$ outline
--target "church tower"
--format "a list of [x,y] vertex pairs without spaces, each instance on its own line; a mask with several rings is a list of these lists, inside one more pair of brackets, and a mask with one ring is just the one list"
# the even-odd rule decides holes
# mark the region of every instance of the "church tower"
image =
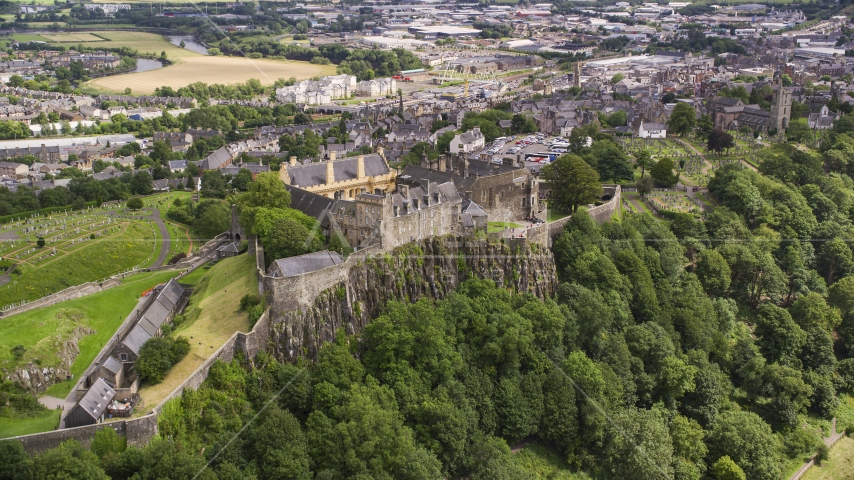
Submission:
[[782,76],[779,71],[775,73],[772,97],[769,129],[785,130],[789,125],[791,118],[792,94],[790,89],[782,85]]

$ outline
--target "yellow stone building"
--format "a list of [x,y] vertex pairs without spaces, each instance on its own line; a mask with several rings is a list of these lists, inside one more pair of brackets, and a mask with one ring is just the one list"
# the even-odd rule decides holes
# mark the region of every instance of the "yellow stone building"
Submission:
[[394,191],[397,172],[389,167],[382,154],[382,149],[377,154],[361,155],[357,157],[348,157],[337,160],[334,152],[330,152],[330,160],[323,162],[304,164],[298,164],[296,157],[291,157],[288,164],[283,163],[279,171],[280,179],[286,184],[334,199],[341,199],[350,200],[363,193],[371,193],[380,194]]

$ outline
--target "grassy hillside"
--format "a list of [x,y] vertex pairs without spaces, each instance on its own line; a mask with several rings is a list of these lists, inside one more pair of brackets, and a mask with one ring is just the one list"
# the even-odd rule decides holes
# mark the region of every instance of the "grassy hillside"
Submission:
[[[26,312],[6,318],[0,319],[0,367],[10,369],[17,365],[32,361],[46,367],[59,365],[60,359],[57,354],[58,346],[69,337],[76,328],[80,327],[95,330],[94,334],[83,337],[78,343],[80,352],[72,364],[71,371],[76,376],[82,373],[94,359],[98,352],[134,307],[142,292],[177,275],[177,271],[142,273],[126,278],[122,285],[93,295]],[[63,382],[52,387],[49,391],[53,396],[64,396],[69,392],[74,382]],[[12,353],[12,347],[22,345],[27,349],[22,359],[16,360]]]
[[173,367],[162,383],[154,385],[146,384],[139,390],[144,402],[143,408],[137,410],[138,415],[146,413],[159,403],[221,346],[232,335],[238,331],[248,332],[250,328],[247,312],[239,312],[239,301],[242,296],[250,293],[257,294],[258,285],[255,270],[255,257],[247,254],[223,260],[207,270],[198,270],[181,281],[194,282],[195,289],[183,317],[183,321],[176,329],[174,335],[186,337],[190,343],[191,349],[189,354]]

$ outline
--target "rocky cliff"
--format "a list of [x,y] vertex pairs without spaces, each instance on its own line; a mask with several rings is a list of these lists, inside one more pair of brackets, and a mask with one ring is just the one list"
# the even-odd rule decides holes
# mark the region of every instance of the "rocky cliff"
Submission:
[[86,327],[76,326],[66,339],[61,338],[55,339],[52,346],[59,361],[58,365],[50,367],[44,367],[30,362],[25,365],[20,365],[10,370],[3,368],[3,379],[18,383],[28,390],[39,394],[54,384],[66,380],[70,373],[71,366],[80,352],[78,344],[79,340],[86,336],[96,334],[94,330]]
[[470,278],[490,279],[514,292],[527,292],[542,298],[552,294],[557,285],[555,266],[552,254],[548,248],[519,239],[491,242],[476,239],[439,237],[416,243],[407,244],[388,253],[360,258],[351,264],[340,282],[319,292],[310,306],[289,310],[280,306],[288,303],[274,298],[271,307],[269,347],[280,360],[291,360],[302,355],[315,358],[320,345],[333,339],[336,331],[342,327],[349,334],[357,333],[372,319],[378,315],[383,305],[392,300],[413,302],[423,298],[442,299],[462,282]]

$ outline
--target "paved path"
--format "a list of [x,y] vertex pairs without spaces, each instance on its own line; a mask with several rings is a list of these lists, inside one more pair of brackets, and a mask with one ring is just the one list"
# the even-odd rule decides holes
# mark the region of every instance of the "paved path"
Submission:
[[64,428],[64,419],[67,414],[76,404],[76,393],[73,389],[66,399],[61,399],[46,395],[38,398],[39,403],[51,410],[55,410],[60,407],[62,411],[61,414],[59,428]]
[[169,253],[171,240],[170,235],[163,220],[161,219],[159,209],[155,208],[151,208],[152,214],[147,216],[143,217],[152,221],[156,224],[159,229],[161,236],[161,249],[157,258],[152,267],[159,267],[163,265],[167,259]]
[[[831,432],[829,436],[823,438],[824,444],[829,447],[831,447],[843,436],[845,432],[836,432],[836,425],[837,419],[833,417],[831,427]],[[814,455],[808,462],[804,463],[799,470],[788,479],[790,480],[799,480],[814,464]]]
[[[698,190],[702,190],[698,187],[690,187],[686,193],[686,194],[693,199],[700,205],[704,212],[712,212],[715,208],[707,204],[701,200],[698,196]],[[704,193],[708,193],[708,189],[702,189]]]

